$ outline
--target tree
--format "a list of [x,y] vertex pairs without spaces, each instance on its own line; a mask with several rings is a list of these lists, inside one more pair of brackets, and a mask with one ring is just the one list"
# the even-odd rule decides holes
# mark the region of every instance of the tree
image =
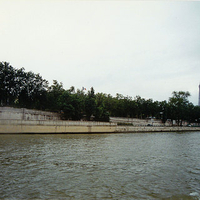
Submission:
[[49,87],[48,86],[47,101],[47,108],[52,111],[60,111],[59,109],[60,106],[58,102],[59,98],[63,93],[66,90],[64,90],[62,82],[59,83],[57,80],[53,80],[53,84]]
[[44,97],[46,96],[46,92],[48,84],[49,83],[38,74],[34,74],[33,72],[25,72],[24,68],[16,69],[12,67],[9,63],[5,62],[0,62],[0,95],[1,105],[4,106],[4,105],[15,106],[31,108],[36,108],[40,109],[45,108],[41,105],[44,105]]
[[20,107],[32,108],[43,109],[45,108],[46,94],[48,86],[48,81],[47,81],[40,76],[40,74],[36,74],[32,72],[25,72],[24,68],[20,68],[22,69],[17,70],[16,76],[17,80],[16,82],[17,96],[18,103]]
[[171,119],[176,120],[177,120],[178,125],[182,126],[182,121],[186,119],[187,113],[186,114],[187,108],[189,103],[188,98],[190,95],[190,94],[187,90],[187,92],[182,91],[176,92],[175,90],[172,94],[173,96],[169,98],[169,102],[171,113]]
[[[190,114],[189,113],[190,118],[190,122],[192,122],[200,124],[200,106],[194,106],[190,105],[190,110],[189,108]],[[192,106],[192,110],[191,108]]]
[[109,113],[105,106],[105,103],[106,95],[102,93],[98,93],[97,95],[96,93],[95,104],[96,102],[95,118],[96,121],[109,121]]
[[93,86],[90,91],[89,89],[87,96],[85,100],[85,111],[87,120],[90,120],[91,116],[94,115],[96,109],[95,98],[95,94]]
[[83,100],[79,95],[70,93],[70,91],[68,90],[66,91],[64,91],[59,97],[58,101],[59,107],[59,111],[60,109],[62,111],[62,115],[63,119],[80,120],[82,118],[83,112]]
[[167,121],[169,109],[169,105],[168,105],[167,101],[161,101],[163,102],[158,102],[158,110],[159,108],[157,115],[158,113],[158,117],[159,115],[163,123],[165,123]]
[[140,97],[141,96],[137,96],[136,95],[135,100],[137,107],[137,117],[140,118],[145,118],[145,113],[144,115],[145,111],[144,105],[145,103],[145,99]]
[[16,71],[9,63],[5,62],[1,62],[0,65],[0,101],[2,102],[0,102],[2,106],[7,105],[13,104],[14,101],[17,95],[17,92],[15,87],[16,75]]

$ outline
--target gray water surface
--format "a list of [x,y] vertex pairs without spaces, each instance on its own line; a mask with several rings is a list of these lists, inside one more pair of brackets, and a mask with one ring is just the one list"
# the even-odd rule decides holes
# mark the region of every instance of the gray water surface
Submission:
[[0,135],[0,198],[3,199],[120,199],[182,199],[200,199],[200,132],[188,132],[183,134],[173,133],[156,133],[110,134],[90,134],[24,135]]

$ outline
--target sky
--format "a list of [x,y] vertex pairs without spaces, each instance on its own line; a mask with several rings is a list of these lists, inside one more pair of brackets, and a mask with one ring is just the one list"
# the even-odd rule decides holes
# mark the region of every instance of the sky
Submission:
[[189,91],[191,95],[189,99],[194,105],[198,105],[198,86],[200,82],[200,2],[196,1],[117,1],[113,0],[109,1],[105,0],[100,1],[38,0],[0,0],[0,62],[4,61],[8,62],[15,68],[20,68],[24,67],[26,71],[31,71],[35,73],[39,73],[44,79],[48,80],[50,85],[56,80],[63,83],[64,88],[68,89],[73,86],[77,89],[84,87],[88,90],[93,87],[96,93],[101,92],[115,96],[117,93],[134,98],[138,95],[146,99],[152,99],[156,101],[168,100],[172,95],[172,91]]

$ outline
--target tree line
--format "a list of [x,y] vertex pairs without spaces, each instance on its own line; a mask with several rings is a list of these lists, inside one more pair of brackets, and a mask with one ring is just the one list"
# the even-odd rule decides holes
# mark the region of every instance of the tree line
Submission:
[[16,69],[6,62],[0,62],[0,100],[1,106],[8,106],[28,108],[56,112],[60,113],[63,119],[75,120],[79,120],[83,119],[87,120],[108,121],[110,116],[115,117],[122,117],[139,118],[143,119],[150,118],[162,119],[164,123],[167,119],[176,120],[178,125],[182,125],[182,121],[188,121],[188,123],[193,123],[191,122],[200,123],[200,106],[194,106],[188,99],[191,93],[182,91],[174,91],[168,101],[154,101],[151,99],[145,99],[139,96],[134,98],[120,94],[116,94],[115,98],[111,94],[99,93],[95,94],[95,91],[93,87],[86,92],[84,88],[75,90],[74,85],[68,89],[64,89],[62,83],[54,80],[52,85],[49,85],[48,81],[44,79],[38,74],[31,72],[26,72],[24,68]]

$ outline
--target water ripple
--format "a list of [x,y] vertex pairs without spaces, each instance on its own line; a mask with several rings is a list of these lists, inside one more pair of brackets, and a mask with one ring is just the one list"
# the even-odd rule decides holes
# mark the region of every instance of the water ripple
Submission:
[[200,134],[198,132],[179,134],[174,133],[134,134],[104,134],[100,135],[96,134],[70,135],[0,135],[0,198],[3,199],[121,199],[185,199],[200,199],[200,166]]

